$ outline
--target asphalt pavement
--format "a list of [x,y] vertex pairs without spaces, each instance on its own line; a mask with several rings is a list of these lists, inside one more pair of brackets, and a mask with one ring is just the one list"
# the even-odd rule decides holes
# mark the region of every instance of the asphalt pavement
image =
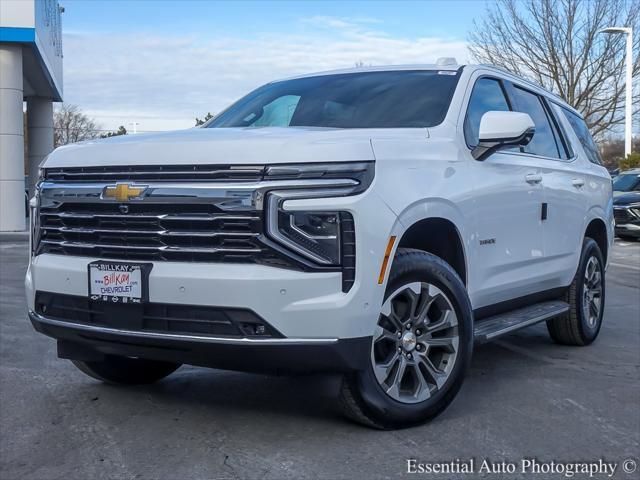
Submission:
[[[616,242],[607,276],[607,297],[604,323],[599,338],[590,347],[568,347],[552,344],[543,323],[476,348],[470,373],[458,397],[442,415],[427,425],[404,430],[380,432],[351,423],[340,415],[336,399],[337,379],[327,376],[270,377],[184,366],[168,378],[152,386],[124,388],[101,384],[78,371],[70,362],[56,358],[55,341],[35,332],[27,319],[23,287],[28,248],[23,238],[0,236],[0,479],[79,479],[296,478],[395,478],[407,476],[407,459],[423,462],[466,462],[474,458],[476,471],[483,460],[519,463],[525,458],[536,458],[540,462],[610,461],[618,464],[614,478],[639,479],[640,473],[624,473],[623,460],[640,461],[640,243]],[[497,478],[566,478],[562,475],[517,472]],[[419,477],[442,478],[470,478],[459,474],[423,475]]]

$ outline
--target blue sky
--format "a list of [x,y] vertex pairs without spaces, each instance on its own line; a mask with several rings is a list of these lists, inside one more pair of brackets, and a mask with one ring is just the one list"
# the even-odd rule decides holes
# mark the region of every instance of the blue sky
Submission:
[[439,56],[456,56],[460,62],[467,61],[466,38],[474,20],[484,12],[485,1],[277,1],[131,1],[59,0],[64,7],[63,30],[65,101],[76,104],[96,119],[103,128],[112,129],[136,120],[142,132],[191,127],[194,117],[218,111],[251,89],[270,80],[306,72],[354,66],[357,61],[372,64],[432,63]]
[[244,1],[140,0],[136,1],[116,0],[109,1],[83,0],[63,0],[63,4],[68,7],[64,19],[66,29],[83,31],[89,29],[95,32],[145,31],[184,34],[196,33],[203,36],[224,35],[249,35],[268,32],[292,32],[300,29],[299,19],[317,16],[327,16],[370,20],[384,24],[385,31],[391,35],[422,35],[465,36],[475,17],[483,13],[486,4],[483,0],[449,1],[444,0],[400,1],[340,1],[336,0],[320,1]]

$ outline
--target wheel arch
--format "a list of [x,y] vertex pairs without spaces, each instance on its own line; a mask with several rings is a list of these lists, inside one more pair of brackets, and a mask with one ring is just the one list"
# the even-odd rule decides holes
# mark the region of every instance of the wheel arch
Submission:
[[438,256],[451,265],[466,286],[468,282],[467,258],[463,240],[459,230],[455,223],[446,217],[434,216],[416,220],[403,232],[397,244],[397,248],[411,248],[421,250]]
[[593,218],[587,225],[585,230],[584,237],[592,238],[598,245],[602,253],[605,263],[607,263],[609,247],[609,238],[607,228],[605,222],[600,218]]

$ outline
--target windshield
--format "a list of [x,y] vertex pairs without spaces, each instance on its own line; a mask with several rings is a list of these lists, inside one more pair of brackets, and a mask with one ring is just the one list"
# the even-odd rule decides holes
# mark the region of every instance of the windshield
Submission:
[[628,192],[633,191],[640,191],[640,174],[621,174],[616,177],[613,183],[613,190],[616,191]]
[[257,89],[234,104],[205,126],[209,128],[224,127],[289,127],[300,126],[346,128],[415,128],[436,126],[444,120],[459,76],[453,71],[384,71],[314,76],[271,83]]

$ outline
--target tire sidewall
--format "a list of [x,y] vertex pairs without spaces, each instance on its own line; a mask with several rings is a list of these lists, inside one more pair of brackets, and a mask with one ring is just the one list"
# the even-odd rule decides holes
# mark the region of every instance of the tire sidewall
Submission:
[[459,349],[455,365],[444,385],[432,396],[423,402],[412,404],[400,402],[390,397],[382,388],[376,378],[370,361],[367,369],[358,375],[359,392],[368,409],[373,410],[375,418],[390,418],[389,426],[396,427],[423,421],[433,417],[446,408],[461,387],[466,372],[470,364],[473,348],[473,323],[471,307],[464,285],[452,268],[435,256],[424,253],[418,261],[412,257],[410,265],[395,264],[409,260],[405,258],[395,259],[383,300],[386,301],[389,295],[405,285],[416,282],[428,282],[443,291],[452,303],[458,319]]

